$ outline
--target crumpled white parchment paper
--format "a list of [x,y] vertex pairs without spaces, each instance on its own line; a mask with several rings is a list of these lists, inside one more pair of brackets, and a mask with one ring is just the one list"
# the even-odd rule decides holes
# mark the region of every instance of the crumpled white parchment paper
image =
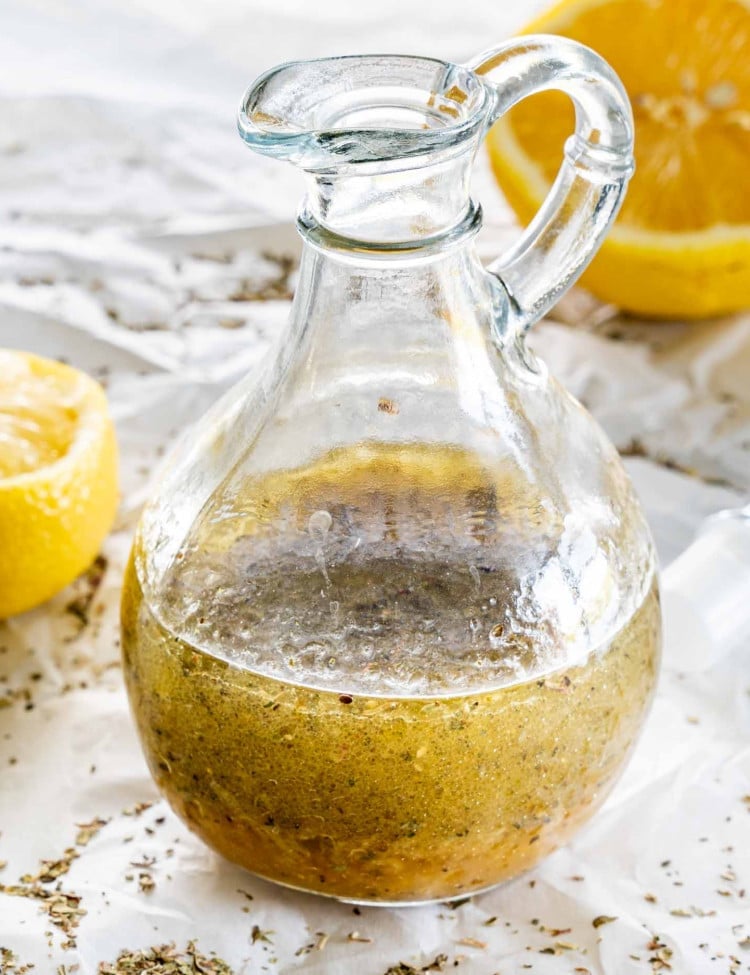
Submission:
[[[431,4],[429,22],[392,0],[317,5],[213,2],[162,3],[158,15],[144,3],[5,0],[0,41],[0,209],[0,344],[66,358],[106,384],[121,444],[123,502],[117,526],[104,547],[104,578],[85,577],[46,606],[0,625],[0,861],[0,883],[11,886],[72,846],[79,855],[56,884],[82,899],[72,948],[37,900],[0,893],[0,943],[38,973],[93,973],[122,950],[196,938],[202,951],[221,954],[238,972],[381,975],[401,961],[419,970],[445,954],[444,969],[473,975],[586,972],[613,975],[670,970],[681,975],[750,971],[750,679],[746,652],[722,659],[709,673],[679,674],[679,647],[670,645],[656,703],[633,761],[612,798],[581,836],[526,877],[460,906],[360,910],[274,888],[219,860],[183,828],[154,791],[129,718],[118,663],[117,610],[121,575],[137,513],[159,458],[174,436],[275,343],[287,315],[299,248],[292,221],[301,182],[291,169],[250,156],[234,133],[233,111],[245,84],[275,60],[378,49],[466,58],[521,23],[537,3],[502,10],[488,0]],[[750,487],[750,318],[662,326],[625,320],[579,291],[566,298],[532,340],[551,368],[593,411],[625,455],[666,564],[685,547],[705,515],[741,502]],[[475,186],[488,220],[479,245],[491,258],[517,231],[481,159]],[[76,824],[107,821],[86,846],[75,846]],[[617,920],[593,927],[600,914]]]

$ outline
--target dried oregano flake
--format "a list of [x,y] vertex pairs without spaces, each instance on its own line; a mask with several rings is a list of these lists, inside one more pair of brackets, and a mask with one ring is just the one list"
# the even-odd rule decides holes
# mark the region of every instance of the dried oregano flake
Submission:
[[184,952],[177,951],[176,946],[172,943],[136,951],[122,951],[114,963],[101,962],[98,967],[98,975],[197,975],[235,975],[234,971],[228,963],[214,955],[206,956],[199,951],[195,941],[190,940]]

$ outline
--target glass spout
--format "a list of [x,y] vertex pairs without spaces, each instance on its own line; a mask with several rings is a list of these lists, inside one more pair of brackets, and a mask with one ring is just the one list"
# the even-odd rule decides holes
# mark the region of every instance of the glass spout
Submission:
[[391,55],[374,55],[331,58],[284,64],[264,74],[249,87],[241,103],[238,124],[242,138],[253,150],[292,162],[309,172],[339,174],[355,168],[360,176],[424,166],[428,155],[436,161],[466,150],[467,143],[480,139],[495,101],[495,94],[471,71],[458,65],[427,58]]
[[239,131],[252,149],[291,161],[307,172],[309,191],[301,209],[300,228],[306,237],[332,247],[364,246],[411,251],[427,240],[455,230],[455,237],[479,224],[479,214],[468,198],[472,163],[496,97],[473,73],[457,65],[424,58],[367,55],[286,64],[261,77],[245,94],[239,116]]

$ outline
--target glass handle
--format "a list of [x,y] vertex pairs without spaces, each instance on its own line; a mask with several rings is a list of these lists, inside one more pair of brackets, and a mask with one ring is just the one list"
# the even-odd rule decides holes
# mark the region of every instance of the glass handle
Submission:
[[515,245],[489,268],[500,278],[509,297],[509,328],[518,335],[543,316],[582,273],[596,251],[620,207],[628,180],[633,172],[633,124],[631,108],[623,86],[610,66],[592,50],[572,40],[555,36],[531,35],[515,39],[481,54],[467,65],[477,74],[485,76],[495,90],[496,108],[489,122],[495,121],[524,97],[546,90],[559,90],[569,95],[576,107],[576,132],[567,140],[561,169],[540,210]]

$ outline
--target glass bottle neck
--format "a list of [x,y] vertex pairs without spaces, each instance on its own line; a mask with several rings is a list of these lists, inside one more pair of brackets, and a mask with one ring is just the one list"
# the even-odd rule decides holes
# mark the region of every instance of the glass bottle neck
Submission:
[[[425,389],[461,390],[468,415],[485,410],[495,396],[497,355],[503,342],[506,293],[497,279],[483,269],[470,234],[462,240],[446,247],[436,246],[423,255],[392,259],[351,251],[347,254],[335,253],[325,246],[304,246],[298,286],[292,313],[292,332],[298,336],[299,350],[289,388],[294,391],[289,420],[301,425],[312,412],[308,404],[300,408],[300,399],[331,400],[326,422],[334,426],[338,415],[349,425],[361,389],[365,397],[361,407],[362,435],[372,423],[371,389],[376,385],[386,405],[378,409],[388,414],[391,400],[418,402]],[[342,409],[344,390],[353,391],[346,409]],[[423,412],[417,407],[410,421]]]
[[468,194],[474,152],[464,150],[450,157],[394,172],[377,172],[377,163],[361,167],[356,174],[308,174],[308,193],[303,205],[300,218],[301,227],[316,225],[324,231],[352,244],[356,248],[386,248],[390,245],[401,245],[418,252],[421,241],[434,240],[442,235],[451,236],[465,223],[471,224],[473,216],[478,217]]

